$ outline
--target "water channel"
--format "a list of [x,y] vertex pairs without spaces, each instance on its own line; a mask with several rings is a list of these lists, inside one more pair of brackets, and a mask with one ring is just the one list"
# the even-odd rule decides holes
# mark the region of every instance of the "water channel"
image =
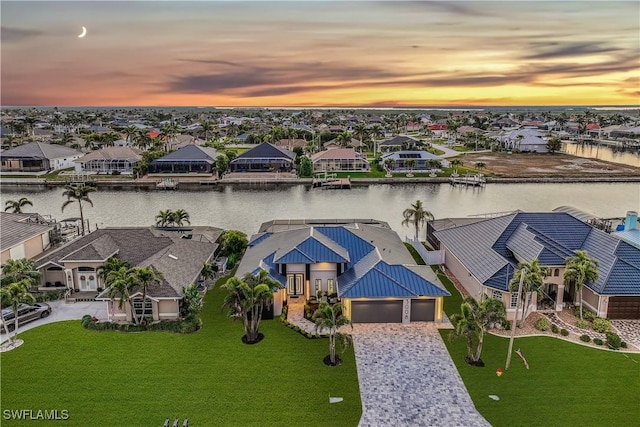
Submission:
[[[190,215],[192,225],[210,225],[228,229],[237,229],[253,235],[262,223],[273,219],[304,218],[373,218],[385,221],[403,237],[411,234],[411,229],[402,226],[402,212],[418,199],[438,218],[459,217],[517,210],[530,211],[549,211],[559,206],[570,205],[603,218],[623,217],[628,210],[640,210],[640,185],[636,183],[602,183],[546,184],[522,184],[489,184],[483,188],[468,188],[454,187],[448,184],[413,184],[373,185],[366,187],[355,187],[350,190],[324,190],[302,185],[235,187],[230,186],[198,191],[100,191],[89,194],[94,206],[86,206],[84,212],[92,227],[137,226],[151,225],[160,210],[185,209]],[[27,206],[25,211],[38,213],[60,219],[78,216],[77,203],[70,205],[61,213],[61,206],[64,201],[62,188],[40,189],[26,187],[17,191],[1,191],[0,201],[4,207],[6,201],[26,197],[33,202],[33,207]]]
[[581,157],[598,159],[615,163],[624,164],[637,167],[640,167],[640,153],[637,149],[616,147],[604,145],[595,145],[571,143],[565,143],[563,146],[563,151],[568,154]]

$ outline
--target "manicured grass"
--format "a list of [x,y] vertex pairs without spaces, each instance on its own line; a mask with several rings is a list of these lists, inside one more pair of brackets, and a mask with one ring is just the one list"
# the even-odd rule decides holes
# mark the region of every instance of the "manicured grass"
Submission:
[[[203,329],[193,334],[97,332],[83,329],[78,321],[55,323],[24,332],[21,337],[26,342],[18,349],[2,354],[1,409],[67,409],[70,417],[63,425],[92,426],[161,426],[166,418],[189,417],[190,425],[255,426],[356,426],[362,413],[353,349],[342,355],[344,362],[340,367],[326,367],[321,360],[328,354],[328,340],[322,339],[310,340],[287,328],[278,320],[262,321],[261,330],[266,338],[255,346],[241,343],[242,323],[229,320],[221,309],[223,293],[217,288],[207,293],[203,315]],[[343,396],[344,402],[329,404],[329,396]],[[51,421],[22,421],[24,425],[46,424]],[[2,425],[17,425],[21,423],[3,419]]]
[[437,276],[446,289],[450,294],[450,296],[444,298],[443,308],[448,317],[452,316],[453,314],[460,313],[460,309],[463,299],[460,293],[456,288],[449,278],[443,273],[437,265],[432,265],[431,267],[433,271],[437,274]]
[[[440,330],[441,335],[478,410],[493,426],[637,426],[640,403],[640,355],[598,350],[550,337],[515,338],[514,350],[520,349],[531,367],[528,371],[514,352],[510,369],[500,377],[495,374],[498,366],[504,370],[509,339],[490,335],[485,337],[482,359],[487,365],[483,368],[472,367],[465,362],[466,346],[463,338],[452,342],[448,338],[449,330]],[[499,395],[499,401],[490,400],[489,395]]]
[[425,262],[415,248],[409,243],[405,242],[404,244],[405,246],[412,256],[417,265],[425,265]]

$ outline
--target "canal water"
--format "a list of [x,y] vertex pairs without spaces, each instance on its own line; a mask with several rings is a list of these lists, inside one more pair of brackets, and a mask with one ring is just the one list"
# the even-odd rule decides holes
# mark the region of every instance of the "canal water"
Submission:
[[[570,205],[603,218],[623,217],[628,210],[640,210],[640,185],[636,183],[528,184],[489,184],[483,188],[454,187],[448,184],[409,184],[373,185],[366,187],[355,187],[350,190],[333,190],[313,189],[305,185],[236,187],[229,186],[199,191],[99,191],[89,194],[94,206],[86,206],[84,212],[92,230],[96,227],[119,226],[146,226],[154,224],[154,219],[160,210],[185,209],[190,215],[192,225],[210,225],[228,229],[237,229],[253,235],[262,223],[274,219],[305,218],[372,218],[385,221],[403,237],[412,235],[411,229],[402,226],[402,212],[418,199],[436,218],[468,216],[517,210],[528,211],[549,211],[559,206]],[[26,187],[18,191],[2,191],[0,198],[3,208],[6,201],[27,197],[33,202],[33,207],[27,206],[24,211],[50,215],[59,220],[80,215],[76,203],[69,205],[62,214],[61,206],[65,199],[62,195],[63,188],[43,190]]]
[[569,143],[564,143],[563,148],[564,152],[571,155],[588,158],[592,158],[606,161],[638,167],[640,167],[640,152],[636,149],[627,149],[623,151],[623,149],[604,145],[596,145]]

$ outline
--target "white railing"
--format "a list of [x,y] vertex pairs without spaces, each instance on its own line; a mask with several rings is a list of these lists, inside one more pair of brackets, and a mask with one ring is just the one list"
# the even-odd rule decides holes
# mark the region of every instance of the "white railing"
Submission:
[[439,265],[444,264],[445,260],[444,250],[428,251],[420,241],[405,236],[405,241],[413,246],[428,266],[429,265]]

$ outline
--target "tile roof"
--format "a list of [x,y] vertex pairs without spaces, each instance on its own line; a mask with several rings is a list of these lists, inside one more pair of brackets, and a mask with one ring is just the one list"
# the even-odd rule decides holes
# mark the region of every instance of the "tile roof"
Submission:
[[0,157],[5,158],[25,158],[48,159],[53,159],[78,156],[82,156],[83,153],[71,148],[65,146],[54,144],[49,144],[37,141],[21,145],[12,149],[4,151],[0,154]]
[[263,143],[255,147],[238,156],[234,161],[237,159],[269,158],[285,158],[291,160],[295,159],[296,155],[295,153],[287,149],[268,143]]
[[563,265],[568,257],[575,256],[575,251],[582,250],[599,262],[599,276],[595,283],[586,283],[587,287],[602,295],[640,295],[640,249],[586,224],[577,218],[565,212],[526,213],[522,212],[435,232],[435,236],[482,284],[505,291],[518,261],[512,255],[516,254],[521,258],[529,260],[537,257],[542,265],[554,266]]
[[48,224],[43,218],[36,214],[30,213],[16,213],[0,212],[0,247],[4,250],[14,247],[19,244],[34,237],[47,233],[54,228],[54,224]]
[[314,162],[323,159],[342,159],[349,160],[360,159],[366,161],[366,157],[361,154],[356,152],[354,148],[333,148],[316,153],[311,156],[311,161]]
[[135,148],[123,146],[114,146],[112,147],[106,147],[89,153],[75,160],[76,163],[82,163],[94,160],[133,160],[138,161],[142,159],[142,150]]

